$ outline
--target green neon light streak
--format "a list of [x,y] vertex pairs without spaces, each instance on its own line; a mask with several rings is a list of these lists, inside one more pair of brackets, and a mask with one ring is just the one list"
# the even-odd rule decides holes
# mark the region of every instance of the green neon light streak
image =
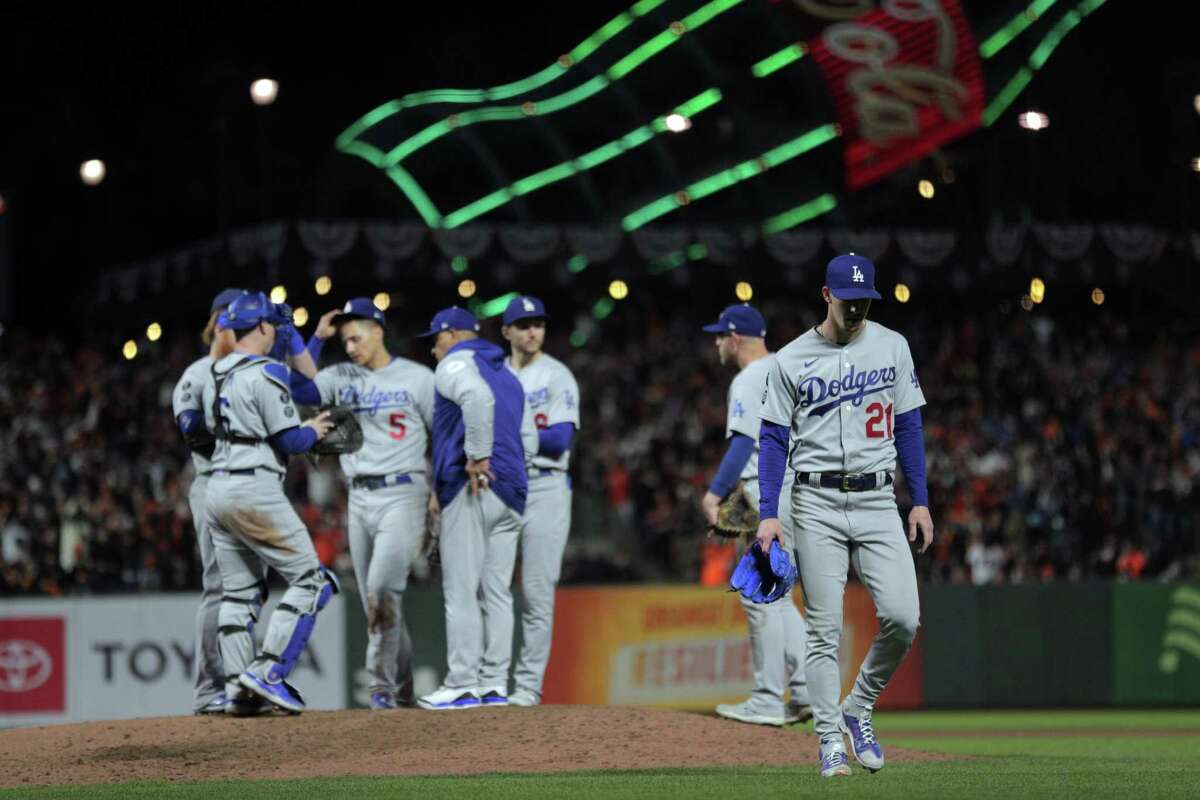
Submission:
[[830,194],[824,194],[797,207],[764,221],[762,228],[765,234],[777,233],[794,227],[833,210],[837,205],[836,199]]
[[[569,68],[557,62],[528,77],[514,82],[480,90],[444,89],[421,91],[386,103],[369,112],[347,128],[337,139],[337,147],[343,150],[367,129],[404,109],[432,103],[456,103],[465,104],[507,99],[540,88],[567,72]],[[641,0],[629,9],[611,20],[568,53],[572,65],[578,64],[630,25],[635,20],[661,5],[666,0]]]
[[[689,185],[684,189],[690,200],[698,199],[715,193],[766,170],[780,165],[837,137],[837,127],[831,123],[814,129],[767,152],[758,158],[746,161]],[[636,230],[652,220],[662,216],[678,208],[680,204],[674,193],[661,198],[625,216],[621,223],[626,232]]]
[[[618,139],[586,153],[570,161],[561,163],[517,180],[510,186],[490,193],[446,215],[443,221],[444,228],[455,228],[516,198],[597,166],[652,139],[655,134],[666,131],[665,117],[659,117],[652,124],[639,127]],[[709,89],[683,103],[674,109],[675,113],[691,117],[720,102],[722,97],[718,89]]]
[[465,256],[459,255],[453,257],[451,261],[451,269],[456,274],[464,274],[469,268],[469,261]]
[[1001,28],[985,40],[979,47],[979,53],[982,59],[989,59],[998,53],[1055,4],[1058,0],[1035,0],[1027,8],[1020,12]]
[[567,261],[568,270],[573,273],[579,273],[586,269],[589,264],[587,257],[582,254],[575,254]]
[[506,294],[492,299],[479,304],[475,312],[478,319],[485,319],[496,316],[504,312],[510,302],[520,295],[516,292],[511,292]]
[[[603,75],[596,76],[571,90],[538,102],[531,114],[527,114],[521,106],[491,107],[459,113],[453,125],[444,120],[430,125],[397,145],[388,152],[383,162],[384,167],[396,164],[455,128],[468,126],[479,122],[553,113],[576,104],[598,93],[612,81],[621,78],[676,41],[680,37],[668,30],[657,35],[619,61]],[[713,0],[683,20],[687,30],[693,30],[728,9],[739,4],[745,0]]]
[[1055,24],[1033,51],[1028,61],[1028,65],[1020,68],[986,107],[982,116],[982,124],[986,127],[991,126],[1011,105],[1032,80],[1034,73],[1042,67],[1067,34],[1084,18],[1103,5],[1106,0],[1083,0],[1076,8],[1066,13]]
[[603,297],[595,303],[592,309],[592,314],[595,319],[602,320],[611,314],[615,306],[615,302],[610,297]]
[[441,214],[417,181],[405,170],[398,166],[393,166],[386,169],[386,173],[408,198],[422,218],[427,226],[432,228],[438,227],[441,221]]
[[569,335],[569,341],[572,346],[576,348],[582,348],[587,342],[589,337],[587,333],[580,329],[576,329]]
[[1021,67],[1017,72],[987,106],[982,114],[982,122],[985,127],[990,127],[1012,103],[1032,80],[1033,72],[1027,67]]
[[807,52],[806,47],[801,43],[795,43],[761,60],[752,66],[752,71],[755,77],[764,78],[792,63],[803,58]]

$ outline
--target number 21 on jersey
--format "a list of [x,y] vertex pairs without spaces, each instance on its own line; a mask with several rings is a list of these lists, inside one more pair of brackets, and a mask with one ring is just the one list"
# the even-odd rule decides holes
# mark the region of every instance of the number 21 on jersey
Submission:
[[886,407],[880,402],[874,402],[866,408],[867,417],[866,426],[866,438],[885,438],[884,424],[886,420],[886,438],[893,439],[893,405],[889,403]]

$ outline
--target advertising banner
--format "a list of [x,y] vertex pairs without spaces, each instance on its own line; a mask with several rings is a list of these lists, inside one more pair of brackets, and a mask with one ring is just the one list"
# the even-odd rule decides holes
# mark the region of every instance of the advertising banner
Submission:
[[1117,705],[1168,705],[1200,703],[1200,584],[1171,585],[1165,584],[1121,584],[1114,587],[1113,606],[1114,700]]
[[[149,594],[126,596],[25,600],[6,600],[0,608],[0,727],[185,714],[191,713],[195,616],[199,594]],[[313,709],[338,709],[346,706],[345,629],[341,598],[336,598],[323,613],[292,679]],[[259,635],[265,630],[265,623],[257,626]],[[273,608],[278,596],[267,607]]]

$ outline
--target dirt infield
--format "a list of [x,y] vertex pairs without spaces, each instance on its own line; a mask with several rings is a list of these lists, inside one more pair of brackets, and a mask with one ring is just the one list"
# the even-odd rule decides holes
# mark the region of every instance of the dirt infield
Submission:
[[[547,706],[530,709],[511,708],[445,712],[411,710],[312,712],[296,717],[276,716],[256,719],[173,717],[67,725],[0,731],[0,786],[253,778],[285,779],[330,776],[378,776],[759,765],[814,764],[818,744],[813,734],[737,723],[695,714],[634,708],[579,706]],[[889,762],[941,760],[945,757],[888,747]]]

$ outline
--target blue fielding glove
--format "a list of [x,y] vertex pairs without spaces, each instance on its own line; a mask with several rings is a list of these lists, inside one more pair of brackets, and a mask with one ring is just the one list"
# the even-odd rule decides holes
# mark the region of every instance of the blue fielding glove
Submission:
[[731,591],[735,591],[756,604],[767,604],[782,598],[794,585],[797,575],[796,569],[785,550],[780,547],[778,541],[772,542],[769,554],[764,554],[759,543],[755,541],[747,550],[738,563],[730,579]]

